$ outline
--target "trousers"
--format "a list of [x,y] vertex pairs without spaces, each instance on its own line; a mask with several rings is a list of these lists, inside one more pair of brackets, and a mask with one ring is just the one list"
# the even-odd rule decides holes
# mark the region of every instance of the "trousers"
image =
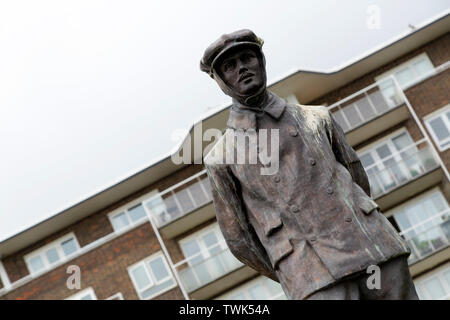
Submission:
[[374,280],[374,273],[362,273],[356,276],[346,278],[332,285],[315,292],[307,297],[306,300],[419,300],[415,287],[410,274],[406,254],[385,262],[379,265],[379,284],[377,289]]

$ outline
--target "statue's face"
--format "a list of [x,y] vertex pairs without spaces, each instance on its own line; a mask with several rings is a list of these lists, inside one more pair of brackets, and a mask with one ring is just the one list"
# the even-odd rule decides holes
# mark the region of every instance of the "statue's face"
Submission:
[[259,60],[258,55],[251,49],[236,48],[239,50],[231,50],[225,54],[225,56],[218,63],[218,70],[223,81],[235,92],[241,95],[250,95],[256,92],[260,87],[264,85],[263,67]]

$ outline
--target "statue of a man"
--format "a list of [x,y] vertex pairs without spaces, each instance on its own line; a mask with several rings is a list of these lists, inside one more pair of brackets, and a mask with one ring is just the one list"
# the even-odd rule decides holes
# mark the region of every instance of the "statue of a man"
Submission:
[[[368,178],[355,151],[347,143],[342,129],[334,120],[326,107],[289,104],[266,89],[265,59],[262,50],[263,41],[250,30],[240,30],[221,37],[207,48],[200,64],[201,70],[209,74],[233,100],[226,132],[205,158],[205,164],[211,183],[217,219],[230,250],[240,261],[264,275],[280,283],[288,299],[418,299],[409,271],[407,261],[410,251],[405,242],[380,211],[375,201],[371,198]],[[238,132],[249,136],[265,128],[273,138],[266,148],[278,153],[276,171],[264,175],[261,170],[269,166],[261,157],[251,163],[250,149],[254,143],[244,144],[234,143]],[[244,164],[230,160],[235,153],[244,152]],[[259,150],[262,142],[260,135],[256,140]]]

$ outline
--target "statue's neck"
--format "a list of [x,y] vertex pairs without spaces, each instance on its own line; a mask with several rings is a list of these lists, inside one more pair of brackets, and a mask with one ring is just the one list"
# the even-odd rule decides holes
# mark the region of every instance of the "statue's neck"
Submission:
[[261,108],[266,104],[269,99],[269,92],[268,92],[265,87],[261,92],[252,96],[248,97],[244,99],[240,99],[236,101],[238,105],[239,106],[251,108]]

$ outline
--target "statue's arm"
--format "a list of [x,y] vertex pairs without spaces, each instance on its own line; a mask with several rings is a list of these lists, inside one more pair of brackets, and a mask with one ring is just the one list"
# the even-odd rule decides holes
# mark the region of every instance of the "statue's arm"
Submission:
[[205,165],[211,185],[211,188],[217,220],[223,235],[230,250],[237,259],[262,274],[278,282],[277,278],[267,255],[256,234],[247,221],[240,194],[239,187],[229,167],[222,165]]
[[343,130],[340,125],[336,122],[329,111],[327,110],[331,120],[331,128],[329,137],[331,145],[337,161],[346,167],[350,173],[354,181],[365,191],[368,196],[371,196],[370,187],[369,181],[365,170],[358,156],[355,151],[348,143],[345,137]]

